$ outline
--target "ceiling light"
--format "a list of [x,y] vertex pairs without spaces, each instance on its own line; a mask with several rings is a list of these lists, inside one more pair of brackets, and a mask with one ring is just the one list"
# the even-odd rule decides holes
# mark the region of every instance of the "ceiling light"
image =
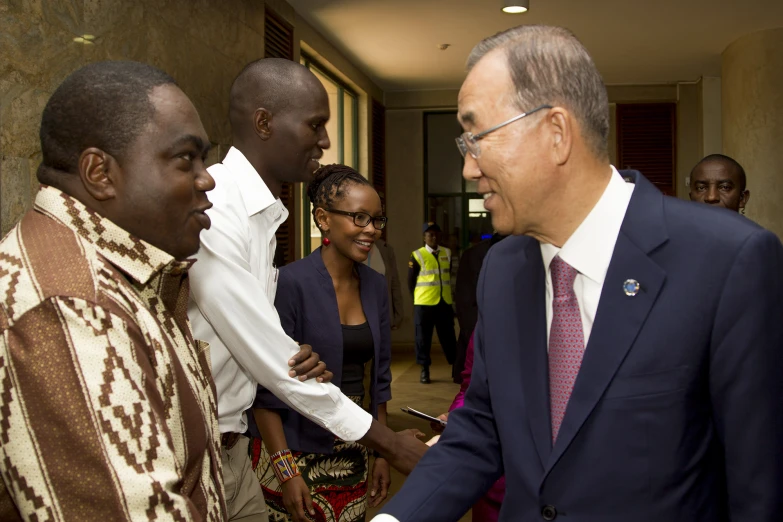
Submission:
[[529,8],[529,0],[504,0],[503,3],[502,11],[506,13],[513,14],[517,14],[527,12]]

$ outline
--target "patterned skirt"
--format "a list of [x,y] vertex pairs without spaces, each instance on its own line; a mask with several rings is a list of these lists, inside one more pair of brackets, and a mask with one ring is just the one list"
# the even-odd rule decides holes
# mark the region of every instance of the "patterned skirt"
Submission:
[[[355,442],[347,442],[335,438],[333,454],[307,453],[292,451],[295,460],[305,482],[309,488],[316,516],[310,519],[319,522],[364,522],[366,516],[369,469],[368,452],[365,447]],[[249,448],[252,465],[261,486],[267,507],[270,522],[290,521],[291,517],[283,504],[282,489],[272,469],[268,452],[261,440],[253,438]],[[349,396],[354,402],[361,404],[362,397]]]

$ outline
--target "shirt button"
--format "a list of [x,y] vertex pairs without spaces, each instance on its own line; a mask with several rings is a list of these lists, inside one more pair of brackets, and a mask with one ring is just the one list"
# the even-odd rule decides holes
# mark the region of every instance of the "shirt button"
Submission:
[[549,521],[554,521],[557,516],[557,511],[554,506],[547,505],[542,508],[541,514],[544,520]]

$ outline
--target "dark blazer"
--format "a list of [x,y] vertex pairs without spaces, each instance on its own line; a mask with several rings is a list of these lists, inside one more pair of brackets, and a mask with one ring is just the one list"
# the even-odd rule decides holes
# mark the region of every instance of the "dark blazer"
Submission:
[[[485,259],[478,290],[479,319],[476,331],[473,375],[463,408],[451,412],[444,436],[425,456],[384,510],[402,521],[455,521],[505,472],[507,490],[500,516],[500,521],[627,522],[769,522],[783,520],[783,247],[776,236],[735,213],[664,196],[638,173],[633,174],[636,186],[619,234],[582,363],[556,444],[551,443],[545,304],[545,274],[538,241],[528,237],[509,237],[492,248]],[[634,297],[624,294],[623,282],[635,278],[642,288]]]
[[478,309],[476,294],[479,276],[483,261],[490,248],[505,237],[494,233],[491,238],[482,241],[467,249],[460,258],[456,281],[454,298],[456,313],[460,329],[459,338],[457,344],[455,360],[452,370],[452,376],[455,382],[462,382],[461,374],[465,366],[465,358],[469,341],[478,319]]
[[[331,278],[322,260],[320,248],[307,257],[280,268],[275,304],[283,328],[287,334],[299,343],[311,345],[334,374],[332,383],[339,387],[341,383],[343,360],[343,337],[336,296]],[[370,413],[377,419],[378,405],[391,400],[391,378],[390,363],[391,355],[390,318],[387,288],[384,276],[362,264],[358,265],[362,306],[370,327],[374,341],[375,355],[372,362],[370,390]],[[278,410],[281,415],[285,434],[290,449],[304,452],[323,453],[333,453],[334,435],[292,410],[265,388],[259,386],[254,407]]]
[[379,239],[376,244],[383,260],[385,268],[385,276],[387,283],[389,294],[391,312],[391,326],[398,327],[403,323],[404,313],[401,286],[396,263],[396,257],[391,246],[383,240]]

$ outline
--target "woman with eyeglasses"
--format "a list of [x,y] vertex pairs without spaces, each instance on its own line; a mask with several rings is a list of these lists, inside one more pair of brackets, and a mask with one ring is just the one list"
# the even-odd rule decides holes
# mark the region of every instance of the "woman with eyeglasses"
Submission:
[[[281,268],[275,303],[283,328],[294,340],[311,345],[334,374],[332,380],[345,395],[361,405],[369,395],[369,410],[381,423],[386,424],[386,403],[391,397],[389,302],[385,278],[363,263],[386,223],[379,195],[364,177],[346,165],[328,165],[319,169],[306,191],[313,206],[313,218],[322,234],[322,246],[307,257]],[[268,507],[270,521],[364,521],[368,502],[375,507],[386,498],[390,480],[390,465],[382,458],[376,457],[371,471],[367,449],[357,443],[342,441],[289,408],[267,390],[259,387],[253,413],[262,439],[254,439],[251,449],[251,459]],[[365,387],[365,365],[370,367],[369,384]]]

